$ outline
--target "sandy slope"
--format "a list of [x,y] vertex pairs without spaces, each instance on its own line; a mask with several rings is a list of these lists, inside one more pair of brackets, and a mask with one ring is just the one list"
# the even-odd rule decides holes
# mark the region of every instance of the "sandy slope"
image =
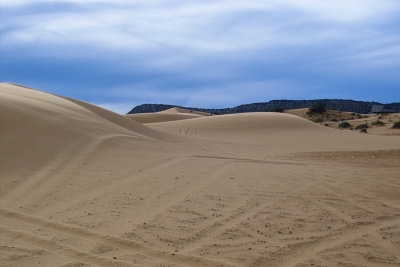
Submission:
[[209,116],[212,114],[210,113],[193,110],[190,110],[182,108],[174,107],[160,112],[158,113],[175,114],[195,114],[203,116]]
[[146,113],[130,114],[124,115],[127,117],[135,121],[142,123],[151,123],[171,121],[182,120],[196,118],[204,116],[211,116],[211,114],[209,113],[190,110],[175,107],[164,111],[152,113]]
[[[188,120],[177,121],[158,123],[154,123],[148,126],[161,131],[189,136],[195,139],[214,141],[227,144],[241,144],[252,145],[251,153],[258,151],[278,153],[286,153],[327,150],[328,151],[343,150],[345,151],[357,149],[363,150],[368,149],[390,149],[398,147],[399,143],[399,138],[395,137],[380,138],[375,136],[362,134],[348,131],[344,132],[332,129],[289,114],[265,112],[266,113],[249,113],[225,115],[206,117]],[[242,151],[247,151],[245,147]]]
[[140,123],[152,123],[169,121],[182,120],[196,118],[201,117],[203,116],[195,114],[179,113],[164,113],[158,112],[156,113],[146,113],[130,114],[124,115],[128,118]]
[[143,125],[127,118],[89,104],[9,84],[0,84],[0,91],[0,183],[0,266],[281,266],[393,266],[400,265],[400,140],[398,136],[378,136],[331,129],[288,114],[261,113],[203,117]]

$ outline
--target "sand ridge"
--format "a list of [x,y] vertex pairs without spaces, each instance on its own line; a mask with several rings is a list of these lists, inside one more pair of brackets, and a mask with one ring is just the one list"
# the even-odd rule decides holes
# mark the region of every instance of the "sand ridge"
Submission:
[[[382,136],[332,129],[293,115],[276,113],[258,113],[215,116],[195,116],[189,119],[142,124],[120,115],[81,101],[57,96],[11,84],[0,84],[0,265],[9,266],[308,266],[400,266],[400,225],[399,136]],[[164,114],[181,114],[176,110]]]
[[212,114],[203,112],[175,107],[174,108],[168,109],[160,112],[150,113],[144,113],[130,114],[124,115],[127,117],[135,121],[142,123],[153,123],[171,121],[182,120],[196,118],[204,116],[212,116]]
[[161,113],[172,114],[194,114],[204,116],[209,116],[213,115],[211,113],[194,110],[191,110],[183,108],[178,107],[174,107],[169,109],[159,112]]
[[196,118],[201,117],[201,115],[194,114],[180,113],[175,113],[177,114],[171,113],[160,113],[156,112],[158,113],[148,113],[130,114],[124,115],[128,118],[138,122],[146,124],[147,123],[152,123],[169,121],[182,120]]

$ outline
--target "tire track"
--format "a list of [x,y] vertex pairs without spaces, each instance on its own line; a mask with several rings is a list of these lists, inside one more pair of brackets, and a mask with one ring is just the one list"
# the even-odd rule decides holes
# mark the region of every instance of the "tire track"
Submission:
[[[368,206],[362,204],[358,201],[348,197],[345,195],[350,195],[354,197],[358,197],[371,202],[371,198],[359,193],[353,191],[345,190],[346,186],[344,185],[340,187],[335,183],[326,179],[322,180],[322,179],[318,180],[314,178],[309,177],[309,179],[314,181],[313,186],[317,187],[326,192],[328,192],[334,196],[340,199],[346,199],[346,202],[355,208],[369,214],[373,214],[373,213]],[[393,209],[398,209],[397,204],[391,201],[374,198],[373,201],[376,204],[384,205]]]
[[[205,227],[206,228],[201,230],[195,235],[202,237],[195,238],[193,242],[185,247],[184,251],[193,251],[201,247],[203,243],[210,243],[212,239],[221,234],[225,232],[226,230],[236,226],[247,220],[248,217],[252,217],[256,215],[269,207],[273,204],[279,202],[279,199],[274,201],[270,201],[264,205],[260,205],[256,203],[243,205],[231,212],[230,216],[217,221]],[[288,190],[288,195],[298,190],[302,190],[304,188],[308,186],[308,184],[304,184],[289,191]],[[262,203],[262,201],[259,202]]]
[[84,162],[88,155],[104,142],[112,138],[119,137],[123,135],[108,135],[106,136],[99,137],[90,143],[84,142],[77,143],[68,147],[68,150],[64,151],[63,157],[56,157],[44,165],[47,166],[52,166],[51,170],[48,169],[48,167],[44,167],[36,172],[34,175],[29,176],[29,179],[26,179],[24,183],[6,192],[1,198],[6,199],[8,195],[19,196],[24,196],[27,192],[31,192],[38,188],[45,183],[52,179],[55,174],[60,177],[64,173],[72,166],[77,165],[81,162]]
[[[169,263],[181,265],[204,266],[231,266],[229,264],[205,258],[179,253],[172,254],[144,246],[131,240],[114,236],[86,230],[73,226],[64,225],[62,224],[15,212],[0,208],[0,214],[5,217],[10,218],[53,230],[71,235],[80,239],[82,238],[91,240],[112,246],[124,250],[134,250],[134,252]],[[69,256],[75,258],[79,257],[79,260],[83,260],[88,259],[94,263],[101,260],[90,254],[84,255],[80,255],[81,252],[74,251],[74,250],[44,239],[34,237],[29,234],[16,231],[1,227],[2,231],[9,235],[19,236],[33,242],[39,241],[38,242],[48,249],[56,245],[60,247],[55,250],[61,254],[64,253]],[[107,262],[101,266],[115,266],[113,265],[108,265],[108,263],[116,263],[113,261]]]
[[[325,250],[329,249],[350,241],[360,238],[367,233],[376,232],[380,229],[400,222],[399,215],[394,218],[390,219],[376,223],[357,226],[358,225],[349,226],[350,229],[345,229],[341,230],[336,234],[329,235],[325,237],[323,237],[312,243],[304,244],[299,244],[295,256],[290,259],[282,264],[282,266],[295,266],[298,264],[304,263],[309,260],[317,258],[319,254]],[[296,249],[292,247],[291,252]]]
[[109,266],[114,266],[118,267],[127,266],[134,266],[134,265],[120,261],[112,260],[105,258],[82,252],[66,246],[61,245],[53,241],[38,237],[24,232],[12,230],[2,226],[0,226],[0,231],[2,235],[6,235],[13,239],[23,240],[35,246],[38,246],[45,250],[57,253],[89,264],[93,264],[106,267]]
[[[139,178],[144,178],[150,174],[172,166],[182,164],[186,159],[182,157],[175,157],[177,158],[170,159],[159,164],[155,166],[151,166],[145,169],[140,172],[136,172],[135,174],[128,175],[122,178],[116,183],[111,181],[107,186],[108,193],[115,189],[120,188],[131,183],[132,183],[132,176]],[[94,188],[90,190],[83,195],[75,198],[69,201],[69,206],[72,207],[78,205],[86,200],[91,199],[97,198],[104,194],[104,187]],[[51,206],[51,210],[56,211],[63,207],[64,203],[58,203],[60,204],[55,204]]]

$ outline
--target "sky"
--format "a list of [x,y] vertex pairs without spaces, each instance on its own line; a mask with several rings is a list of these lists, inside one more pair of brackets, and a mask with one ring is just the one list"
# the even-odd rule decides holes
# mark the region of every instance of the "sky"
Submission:
[[96,104],[119,113],[126,113],[135,106],[145,103],[155,103],[208,108],[232,107],[241,104],[267,101],[277,99],[309,99],[332,98],[383,102],[400,102],[400,0],[392,0],[211,0],[194,1],[182,0],[66,0],[62,1],[42,0],[1,0],[0,8],[0,82],[13,82],[48,92],[70,97]]

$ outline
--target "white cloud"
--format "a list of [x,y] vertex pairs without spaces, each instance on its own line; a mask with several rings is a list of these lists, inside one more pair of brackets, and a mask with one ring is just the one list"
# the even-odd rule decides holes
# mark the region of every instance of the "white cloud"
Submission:
[[297,0],[280,0],[282,4],[290,6],[295,9],[305,12],[319,19],[329,21],[342,23],[367,22],[375,18],[385,19],[385,14],[391,13],[396,14],[400,7],[398,0],[336,0],[332,1],[320,0],[305,0],[301,1]]
[[[125,50],[129,52],[144,53],[154,53],[177,49],[194,53],[227,53],[248,49],[284,45],[309,44],[329,40],[329,32],[342,30],[334,25],[323,27],[317,25],[318,22],[342,23],[371,23],[377,18],[384,20],[388,13],[398,11],[400,7],[399,1],[355,0],[351,1],[343,0],[328,1],[318,0],[299,1],[295,0],[245,1],[204,1],[198,2],[176,1],[116,1],[111,2],[95,0],[80,1],[76,0],[68,0],[64,2],[78,5],[74,12],[43,13],[18,16],[18,13],[2,22],[17,25],[14,29],[5,33],[4,40],[8,44],[21,43],[40,45],[55,45],[84,44],[89,46],[117,51]],[[2,1],[4,7],[30,5],[44,1]],[[58,3],[48,0],[44,3]]]

